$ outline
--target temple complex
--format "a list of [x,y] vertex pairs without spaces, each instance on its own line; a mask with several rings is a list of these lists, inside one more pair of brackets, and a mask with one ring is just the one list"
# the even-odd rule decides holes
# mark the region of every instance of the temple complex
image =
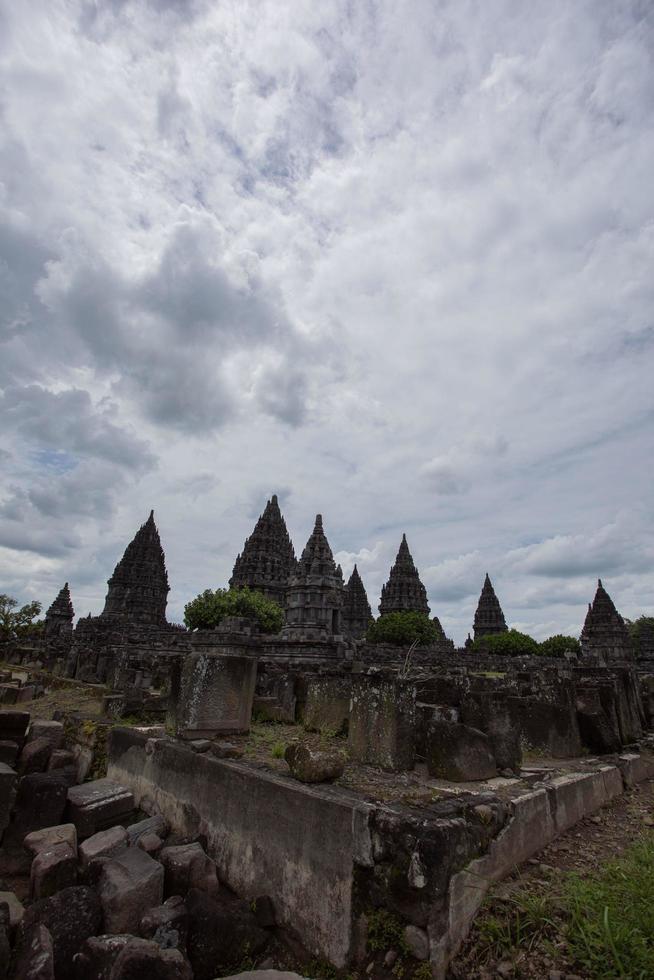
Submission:
[[487,572],[474,618],[474,639],[507,631],[507,627],[503,612],[492,585]]
[[383,615],[394,612],[405,612],[409,611],[429,614],[430,610],[424,585],[421,581],[409,549],[405,533],[402,538],[395,562],[391,569],[388,581],[382,588],[379,611]]
[[599,578],[595,596],[588,608],[580,639],[582,651],[585,656],[600,656],[606,660],[630,660],[633,656],[632,643],[625,623],[602,584]]
[[343,609],[343,631],[345,635],[358,640],[364,636],[373,618],[365,589],[357,568],[356,564],[345,587]]
[[286,622],[281,634],[286,638],[296,637],[310,639],[317,639],[340,635],[342,631],[342,618],[344,587],[341,569],[335,565],[331,549],[323,531],[322,516],[318,514],[315,520],[315,525],[297,565],[288,582],[286,608]]
[[247,587],[261,592],[284,608],[286,602],[286,593],[289,579],[296,567],[296,559],[294,549],[283,517],[279,507],[277,495],[273,495],[267,504],[252,533],[246,540],[241,553],[237,556],[229,583],[231,588]]

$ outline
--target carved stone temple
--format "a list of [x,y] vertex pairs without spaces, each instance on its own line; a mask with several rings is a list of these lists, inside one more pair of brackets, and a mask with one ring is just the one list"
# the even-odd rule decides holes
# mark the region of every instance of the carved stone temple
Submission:
[[355,563],[353,571],[345,587],[343,610],[343,631],[345,635],[357,639],[364,636],[372,620],[372,612],[362,580]]
[[310,639],[341,635],[344,586],[340,566],[336,567],[331,549],[323,530],[322,517],[319,513],[315,520],[315,525],[295,570],[289,579],[286,606],[286,622],[281,635],[287,638],[294,636]]
[[599,578],[595,597],[589,607],[582,630],[580,639],[583,655],[600,655],[607,660],[629,660],[633,655],[632,643],[625,623],[602,584]]
[[481,637],[508,631],[504,615],[488,574],[486,574],[474,619],[474,636],[475,640]]
[[122,620],[150,626],[166,626],[166,608],[169,589],[165,558],[158,531],[154,521],[154,514],[152,510],[149,518],[140,528],[128,546],[108,582],[108,591],[103,611],[99,618],[106,620]]
[[66,582],[45,614],[44,625],[44,646],[47,653],[47,660],[51,661],[61,657],[67,657],[71,646],[73,635],[73,625],[74,611],[68,583]]
[[391,569],[388,581],[382,588],[380,603],[378,608],[381,615],[385,615],[389,613],[411,611],[429,614],[430,610],[425,587],[421,581],[409,549],[405,534],[404,534],[394,563]]
[[229,586],[233,588],[246,587],[261,592],[284,608],[286,601],[286,593],[289,579],[297,565],[294,549],[283,517],[279,507],[277,496],[273,495],[258,520],[252,534],[246,539],[242,552],[237,556]]

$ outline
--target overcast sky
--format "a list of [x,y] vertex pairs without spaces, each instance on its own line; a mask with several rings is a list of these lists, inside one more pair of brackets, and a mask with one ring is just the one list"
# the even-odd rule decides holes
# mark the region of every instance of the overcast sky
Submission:
[[236,555],[270,494],[277,491],[297,552],[302,551],[317,511],[347,576],[356,560],[374,609],[404,531],[444,630],[459,643],[467,636],[485,572],[489,571],[509,623],[536,636],[578,632],[599,575],[625,616],[654,612],[653,424],[654,420],[654,6],[637,0],[476,0],[0,0],[0,591],[49,604],[67,579],[78,615],[101,611],[109,575],[138,526],[154,507],[172,583],[168,617],[180,622],[184,603],[204,588],[225,585]]

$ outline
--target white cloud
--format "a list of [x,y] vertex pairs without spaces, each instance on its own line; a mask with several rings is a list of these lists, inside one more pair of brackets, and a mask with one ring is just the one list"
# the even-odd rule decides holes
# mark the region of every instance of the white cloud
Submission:
[[609,578],[623,612],[652,606],[648,461],[652,453],[651,374],[654,229],[653,22],[647,7],[635,2],[564,4],[391,2],[315,4],[298,0],[245,0],[237,5],[162,0],[17,4],[0,0],[0,370],[3,489],[0,536],[13,543],[0,573],[16,593],[50,599],[67,577],[91,610],[100,608],[107,578],[126,541],[154,505],[168,557],[175,619],[191,593],[225,580],[265,496],[284,487],[284,509],[299,552],[321,510],[334,552],[360,565],[373,607],[405,529],[435,610],[458,641],[465,637],[485,570],[490,572],[508,616],[538,632],[580,621],[597,573]]

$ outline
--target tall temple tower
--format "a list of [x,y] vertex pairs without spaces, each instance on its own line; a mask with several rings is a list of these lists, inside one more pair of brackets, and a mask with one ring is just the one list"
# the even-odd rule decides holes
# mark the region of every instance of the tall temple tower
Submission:
[[323,531],[322,518],[318,513],[315,525],[297,565],[288,582],[286,605],[286,623],[282,632],[286,639],[324,639],[341,634],[344,585],[341,570],[335,564],[331,549]]
[[72,642],[74,610],[67,581],[45,614],[44,627],[44,640],[46,655],[50,660],[51,655],[58,656],[63,656],[67,654]]
[[247,587],[261,592],[284,607],[288,581],[296,566],[296,560],[293,546],[283,517],[278,504],[277,496],[273,495],[258,520],[252,533],[246,540],[242,552],[237,556],[229,586],[233,588]]
[[364,586],[355,563],[354,569],[344,589],[343,620],[343,634],[358,639],[364,636],[372,620],[372,613]]
[[391,569],[388,581],[382,588],[379,611],[383,615],[393,612],[413,611],[429,614],[430,608],[428,604],[426,590],[420,578],[407,544],[406,535],[404,533],[395,562]]
[[599,578],[595,597],[589,607],[582,630],[580,640],[583,654],[600,656],[609,660],[628,660],[633,658],[633,648],[627,627],[610,597],[604,588]]
[[485,578],[474,619],[474,636],[475,640],[481,637],[508,631],[504,615],[487,572]]
[[140,528],[128,546],[108,582],[108,591],[103,612],[99,615],[102,620],[122,620],[133,624],[159,626],[166,626],[166,606],[169,587],[164,555],[152,510],[149,518]]

